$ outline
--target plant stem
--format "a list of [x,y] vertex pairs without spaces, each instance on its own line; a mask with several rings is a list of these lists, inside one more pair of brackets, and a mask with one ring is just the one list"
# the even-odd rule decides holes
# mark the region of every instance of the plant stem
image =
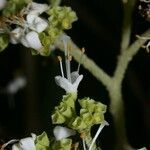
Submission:
[[130,41],[131,32],[132,20],[133,9],[136,2],[136,0],[125,0],[127,1],[123,1],[123,8],[124,14],[123,18],[122,33],[121,49],[121,51],[123,51],[127,49],[129,45]]
[[[114,150],[133,150],[133,149],[128,143],[125,128],[124,110],[124,106],[122,96],[122,81],[123,81],[126,70],[130,62],[137,53],[142,45],[148,40],[146,39],[137,39],[134,43],[129,46],[126,50],[121,51],[120,55],[119,56],[117,64],[113,77],[110,76],[93,61],[84,54],[83,59],[81,64],[95,77],[106,87],[109,93],[110,99],[110,111],[113,117],[116,134],[116,149]],[[75,59],[78,63],[80,60],[82,53],[78,47],[72,42],[74,41],[70,41],[71,48],[70,53]],[[146,37],[150,34],[150,30],[148,30],[140,37]],[[61,43],[57,43],[57,47],[58,47],[63,50],[63,46]],[[90,139],[85,139],[88,140]]]

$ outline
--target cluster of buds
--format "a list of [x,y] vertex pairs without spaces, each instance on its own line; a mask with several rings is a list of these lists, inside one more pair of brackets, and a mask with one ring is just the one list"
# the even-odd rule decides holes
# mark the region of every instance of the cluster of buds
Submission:
[[[9,6],[9,3],[13,1],[14,0],[10,0],[6,6],[6,8],[4,7],[1,13],[0,24],[0,51],[2,51],[7,47],[9,43],[16,44],[20,43],[21,44],[26,47],[31,49],[32,54],[39,54],[43,56],[48,56],[53,48],[55,44],[55,43],[64,30],[70,29],[72,27],[72,23],[77,20],[77,18],[76,14],[70,7],[62,6],[50,5],[37,3],[32,1],[27,4],[20,10],[16,12],[12,13],[7,10],[7,6]],[[20,5],[15,7],[17,9],[21,5],[23,4],[18,4]],[[1,7],[5,6],[3,3],[3,6],[0,6]],[[23,0],[26,1],[28,0]]]

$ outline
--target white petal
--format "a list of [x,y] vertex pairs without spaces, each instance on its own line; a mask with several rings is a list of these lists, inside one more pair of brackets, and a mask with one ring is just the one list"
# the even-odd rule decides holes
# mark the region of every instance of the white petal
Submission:
[[24,35],[22,38],[21,36],[21,41],[22,45],[23,45],[28,48],[29,47],[30,47],[28,42],[25,37]]
[[29,14],[26,16],[26,20],[28,24],[33,24],[35,20],[38,16],[34,14]]
[[79,75],[79,76],[73,84],[75,90],[76,89],[77,91],[77,89],[79,85],[79,84],[83,78],[83,75]]
[[16,44],[20,42],[21,37],[23,34],[23,29],[19,27],[17,28],[16,28],[10,32],[10,41],[12,44]]
[[19,146],[21,150],[36,150],[33,138],[29,137],[27,138],[21,139],[19,142]]
[[36,31],[39,33],[43,31],[47,28],[48,24],[45,20],[41,19],[40,21],[36,23],[37,18],[35,21],[35,24],[36,22],[35,27]]
[[30,4],[30,8],[28,9],[30,9],[29,13],[32,14],[40,14],[47,10],[48,9],[48,5],[46,4],[41,4],[33,2]]
[[17,144],[13,144],[12,149],[13,150],[20,150],[19,147],[19,145]]
[[30,29],[38,32],[39,33],[43,31],[47,28],[48,24],[47,21],[46,21],[43,19],[34,14],[28,14],[26,18],[27,20],[28,25]]
[[27,33],[25,37],[28,43],[30,48],[32,48],[36,50],[38,50],[42,49],[42,45],[38,35],[39,34],[34,31],[30,31],[32,32]]
[[75,71],[71,73],[71,80],[73,84],[79,76],[79,73],[76,71]]
[[77,92],[77,87],[78,89],[79,84],[83,77],[83,75],[80,75],[73,84],[68,81],[67,79],[60,76],[56,76],[55,79],[56,84],[62,88],[68,93],[75,92]]
[[73,93],[73,86],[72,85],[67,79],[60,76],[56,76],[55,79],[56,84],[62,88],[68,93],[72,91]]
[[64,138],[66,138],[70,136],[74,135],[77,133],[73,130],[65,127],[60,126],[56,126],[53,131],[54,135],[56,139],[56,140],[60,140]]

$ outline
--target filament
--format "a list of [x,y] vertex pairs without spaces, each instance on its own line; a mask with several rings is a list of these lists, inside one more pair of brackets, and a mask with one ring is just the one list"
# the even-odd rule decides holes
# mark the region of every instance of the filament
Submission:
[[61,72],[63,79],[64,77],[63,67],[62,64],[62,60],[61,56],[58,56],[58,58],[60,65]]
[[82,138],[83,149],[86,150],[85,140],[83,139]]
[[107,125],[109,124],[105,121],[102,123],[101,124],[98,129],[94,137],[90,146],[89,150],[92,150],[93,145],[98,137],[100,133],[106,124]]

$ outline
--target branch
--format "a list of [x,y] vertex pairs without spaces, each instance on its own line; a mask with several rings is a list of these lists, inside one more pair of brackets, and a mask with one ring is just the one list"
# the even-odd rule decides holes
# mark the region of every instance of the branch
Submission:
[[[126,51],[121,52],[120,56],[119,57],[117,67],[114,73],[114,77],[112,78],[116,79],[117,82],[121,84],[122,81],[124,77],[124,75],[128,66],[130,62],[137,53],[142,45],[148,40],[146,39],[139,39],[137,40],[132,44],[131,45],[127,50],[126,48]],[[143,34],[142,33],[141,37],[146,37],[150,35],[150,29],[148,30]]]
[[131,32],[131,28],[132,24],[131,25],[132,21],[132,17],[133,11],[136,1],[137,0],[125,0],[127,1],[123,1],[123,10],[124,8],[123,14],[124,12],[123,16],[124,15],[122,30],[122,35],[121,50],[123,51],[127,49],[129,45],[130,41]]

